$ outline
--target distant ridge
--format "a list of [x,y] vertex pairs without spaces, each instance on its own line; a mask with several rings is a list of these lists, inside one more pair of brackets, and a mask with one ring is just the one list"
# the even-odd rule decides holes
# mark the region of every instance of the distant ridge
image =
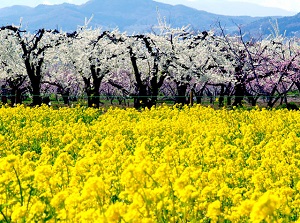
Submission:
[[289,16],[280,18],[276,18],[266,17],[260,19],[243,26],[243,30],[251,34],[252,35],[257,36],[262,34],[266,36],[266,35],[270,35],[274,31],[272,28],[271,24],[276,25],[277,22],[280,34],[290,37],[294,36],[296,37],[300,37],[300,13],[297,14],[293,16]]
[[[129,33],[139,33],[150,32],[152,27],[157,24],[157,9],[159,9],[160,14],[166,17],[167,21],[174,27],[180,27],[190,24],[193,29],[200,30],[206,30],[215,28],[216,23],[219,22],[227,28],[228,32],[232,32],[237,29],[237,25],[244,24],[245,31],[259,29],[262,23],[267,25],[266,18],[262,17],[238,16],[225,16],[194,9],[183,5],[172,5],[156,2],[152,0],[91,0],[86,3],[81,5],[75,5],[66,3],[57,5],[40,5],[34,8],[23,6],[13,6],[0,9],[0,25],[19,24],[21,16],[23,19],[23,28],[34,31],[40,28],[55,29],[61,29],[65,31],[75,31],[78,25],[83,25],[84,19],[95,15],[90,25],[94,27],[103,27],[103,29],[112,29],[117,27],[122,31],[126,31]],[[280,25],[284,25],[281,29],[288,27],[292,30],[296,26],[284,21],[289,21],[297,23],[293,16],[278,19]]]

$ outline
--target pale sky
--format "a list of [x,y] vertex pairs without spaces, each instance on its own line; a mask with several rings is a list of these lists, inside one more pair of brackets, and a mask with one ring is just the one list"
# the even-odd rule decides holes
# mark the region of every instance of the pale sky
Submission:
[[[275,7],[284,9],[290,11],[295,11],[300,12],[300,1],[298,0],[238,0],[241,2],[246,2],[253,3],[269,7]],[[229,0],[232,1],[234,0]],[[194,0],[190,0],[192,1]],[[202,0],[198,0],[200,1]]]
[[[0,0],[0,6],[1,8],[10,6],[15,5],[25,5],[29,6],[34,7],[40,4],[60,4],[66,2],[66,3],[77,4],[82,4],[88,1],[86,0]],[[102,0],[98,0],[100,1]]]
[[[233,1],[246,2],[253,3],[265,6],[281,8],[289,11],[300,12],[300,0],[209,0],[212,2],[216,2],[214,3],[220,2]],[[75,4],[82,4],[88,1],[86,0],[0,0],[0,8],[15,5],[26,5],[34,7],[35,6],[39,4],[59,4],[65,2]],[[171,4],[185,4],[189,6],[195,6],[195,8],[199,8],[199,4],[203,1],[207,2],[207,0],[155,0],[157,1],[166,3]]]

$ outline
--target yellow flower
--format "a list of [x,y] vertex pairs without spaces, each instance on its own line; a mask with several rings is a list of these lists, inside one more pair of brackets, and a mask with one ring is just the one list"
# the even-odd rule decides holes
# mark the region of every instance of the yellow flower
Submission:
[[215,201],[209,204],[206,215],[208,217],[213,221],[211,222],[217,222],[218,220],[219,215],[220,217],[221,211],[221,202],[218,200]]
[[268,217],[273,215],[275,210],[279,207],[280,203],[279,202],[278,195],[276,195],[269,191],[265,192],[254,205],[250,215],[250,218],[252,222],[260,222]]
[[0,134],[0,143],[3,143],[5,141],[5,137],[4,136]]
[[300,181],[298,181],[298,183],[296,184],[296,188],[299,192],[300,190]]
[[[279,222],[298,215],[298,208],[300,204],[300,174],[299,165],[300,139],[297,134],[300,127],[300,115],[297,111],[257,109],[249,111],[220,109],[216,110],[198,105],[194,106],[164,106],[143,110],[110,108],[103,111],[83,107],[51,109],[46,106],[31,108],[19,106],[12,108],[0,108],[1,125],[5,131],[0,133],[0,137],[5,137],[0,144],[0,200],[3,204],[3,212],[9,220],[16,222],[38,222],[53,217],[50,221],[87,222],[146,222],[175,221],[200,222],[209,220],[213,222],[228,220],[233,222],[248,221],[255,222],[275,220]],[[5,221],[1,214],[0,221]]]
[[64,205],[64,203],[66,199],[69,195],[67,191],[62,191],[58,193],[52,198],[52,199],[50,203],[52,207],[53,207],[59,210],[59,209],[63,209]]
[[27,208],[25,207],[27,206],[23,206],[17,205],[15,207],[14,205],[14,209],[13,212],[11,216],[12,221],[15,222],[23,222],[26,215]]
[[68,133],[64,135],[61,140],[63,142],[61,143],[67,144],[65,143],[69,143],[73,140],[73,136],[70,134]]
[[107,218],[107,221],[112,223],[120,221],[120,220],[122,216],[125,212],[125,204],[123,203],[117,202],[117,203],[110,205],[107,210],[105,214]]

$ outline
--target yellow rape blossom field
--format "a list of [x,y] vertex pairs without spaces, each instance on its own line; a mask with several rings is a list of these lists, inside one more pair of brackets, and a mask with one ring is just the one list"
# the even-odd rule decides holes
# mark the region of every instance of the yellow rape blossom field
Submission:
[[230,110],[223,109],[219,110],[196,105],[182,108],[164,106],[142,111],[113,108],[106,110],[85,108],[81,107],[53,109],[44,106],[35,108],[20,106],[14,108],[0,107],[0,222],[148,222],[300,222],[300,111],[255,109],[250,111],[236,109]]

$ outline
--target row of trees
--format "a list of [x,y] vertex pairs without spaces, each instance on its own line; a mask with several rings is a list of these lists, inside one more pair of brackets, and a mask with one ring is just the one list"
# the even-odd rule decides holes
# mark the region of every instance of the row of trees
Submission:
[[144,34],[128,35],[117,30],[109,31],[88,28],[88,22],[73,33],[66,33],[61,31],[40,29],[36,33],[32,34],[16,26],[6,26],[0,27],[0,62],[1,66],[0,81],[4,85],[8,85],[12,91],[12,102],[17,103],[22,103],[22,94],[29,91],[34,105],[40,105],[42,101],[42,95],[53,93],[61,94],[67,105],[71,95],[85,95],[88,99],[88,105],[99,107],[100,103],[100,95],[127,97],[133,98],[135,107],[150,107],[156,104],[159,96],[173,97],[175,103],[187,103],[186,96],[192,93],[199,104],[204,96],[218,95],[220,107],[224,105],[225,99],[227,104],[237,106],[242,105],[242,101],[246,99],[250,101],[252,105],[256,105],[258,99],[263,96],[269,107],[273,107],[278,100],[284,100],[287,104],[287,94],[292,91],[300,91],[300,48],[298,39],[294,38],[287,39],[276,30],[272,35],[263,39],[249,38],[245,41],[241,28],[238,36],[228,36],[220,25],[218,33],[212,31],[194,32],[187,27],[177,28],[172,28],[159,18],[159,25],[153,28],[153,33]]

